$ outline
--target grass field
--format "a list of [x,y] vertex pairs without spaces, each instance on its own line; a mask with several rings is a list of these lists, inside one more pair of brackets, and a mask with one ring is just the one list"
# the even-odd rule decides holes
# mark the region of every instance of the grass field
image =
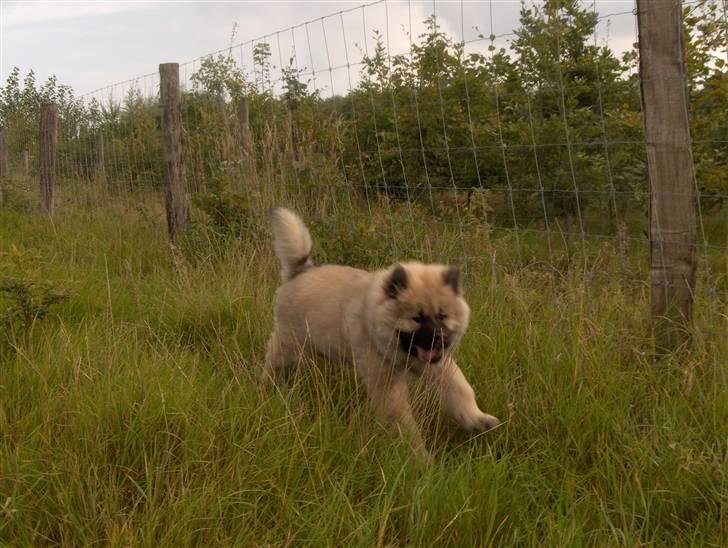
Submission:
[[[18,208],[0,209],[0,274],[48,281],[71,295],[29,330],[7,330],[0,346],[0,543],[11,545],[284,545],[378,546],[603,545],[725,546],[728,539],[727,489],[728,455],[728,344],[725,301],[698,296],[694,347],[677,357],[654,361],[649,350],[646,291],[638,286],[625,293],[617,276],[586,288],[578,274],[565,269],[558,278],[526,268],[500,272],[476,263],[464,275],[474,319],[458,356],[484,410],[507,420],[502,429],[469,438],[434,419],[423,406],[419,415],[437,462],[428,469],[415,464],[405,444],[375,423],[352,372],[319,361],[278,390],[259,391],[254,380],[271,324],[271,302],[279,277],[268,240],[235,239],[214,253],[191,253],[169,245],[158,205],[65,194],[52,221]],[[498,259],[509,256],[504,243]]]

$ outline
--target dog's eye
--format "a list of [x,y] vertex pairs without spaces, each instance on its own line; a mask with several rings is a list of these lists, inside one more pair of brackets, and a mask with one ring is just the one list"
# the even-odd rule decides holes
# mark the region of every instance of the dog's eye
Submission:
[[417,323],[422,323],[426,319],[425,315],[421,312],[419,312],[417,316],[410,318]]
[[448,317],[447,315],[443,313],[439,313],[436,318],[438,319],[436,320],[442,321],[446,320]]

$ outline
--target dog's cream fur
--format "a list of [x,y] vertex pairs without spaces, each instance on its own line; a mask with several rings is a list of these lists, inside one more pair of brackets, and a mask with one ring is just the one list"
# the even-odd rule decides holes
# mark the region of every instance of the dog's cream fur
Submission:
[[[443,410],[466,430],[487,430],[499,424],[497,417],[481,412],[476,402],[474,392],[452,357],[452,351],[467,328],[470,312],[457,284],[457,272],[440,265],[428,265],[412,262],[373,272],[333,265],[313,267],[310,260],[311,236],[299,217],[287,209],[275,208],[271,214],[274,237],[274,248],[282,266],[283,283],[277,291],[274,312],[274,329],[268,347],[261,382],[270,382],[283,370],[297,365],[304,350],[311,349],[332,359],[352,363],[365,386],[376,414],[385,421],[390,421],[409,435],[417,452],[429,459],[411,410],[407,384],[409,373],[418,374],[439,393]],[[418,312],[439,318],[439,325],[448,335],[449,343],[435,363],[426,362],[401,348],[398,333],[416,331]],[[434,355],[420,348],[420,357]],[[401,278],[398,283],[394,273],[398,267]]]

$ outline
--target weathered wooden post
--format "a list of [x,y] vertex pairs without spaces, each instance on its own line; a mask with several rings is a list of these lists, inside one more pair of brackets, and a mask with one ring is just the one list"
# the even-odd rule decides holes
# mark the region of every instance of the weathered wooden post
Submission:
[[40,108],[40,212],[47,214],[53,214],[53,203],[55,180],[56,152],[57,138],[58,111],[56,105],[48,103],[43,103]]
[[249,102],[247,97],[242,97],[239,102],[238,107],[238,117],[241,140],[241,146],[244,159],[248,160],[253,157],[252,142],[252,137],[249,122]]
[[106,183],[105,161],[104,138],[102,131],[98,129],[95,140],[96,148],[96,156],[94,170],[96,182],[102,183]]
[[174,239],[176,235],[186,229],[189,217],[189,206],[181,155],[181,100],[179,78],[179,63],[165,63],[159,65],[160,77],[160,94],[162,109],[161,129],[162,133],[162,170],[165,192],[167,221],[170,238]]
[[0,125],[0,204],[3,205],[7,203],[7,157],[5,133],[5,128]]
[[656,350],[660,353],[668,352],[676,349],[688,341],[692,313],[695,279],[696,211],[688,119],[688,103],[684,51],[681,1],[677,0],[658,1],[652,0],[637,0],[639,40],[641,95],[650,190],[651,309]]

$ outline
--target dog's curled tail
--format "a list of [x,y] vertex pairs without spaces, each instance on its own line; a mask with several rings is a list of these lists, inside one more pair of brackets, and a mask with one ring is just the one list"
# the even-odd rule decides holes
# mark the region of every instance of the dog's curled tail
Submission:
[[282,266],[282,277],[284,282],[293,278],[313,265],[309,257],[312,246],[311,235],[300,217],[286,208],[276,207],[271,210],[270,215],[274,239],[274,250]]

